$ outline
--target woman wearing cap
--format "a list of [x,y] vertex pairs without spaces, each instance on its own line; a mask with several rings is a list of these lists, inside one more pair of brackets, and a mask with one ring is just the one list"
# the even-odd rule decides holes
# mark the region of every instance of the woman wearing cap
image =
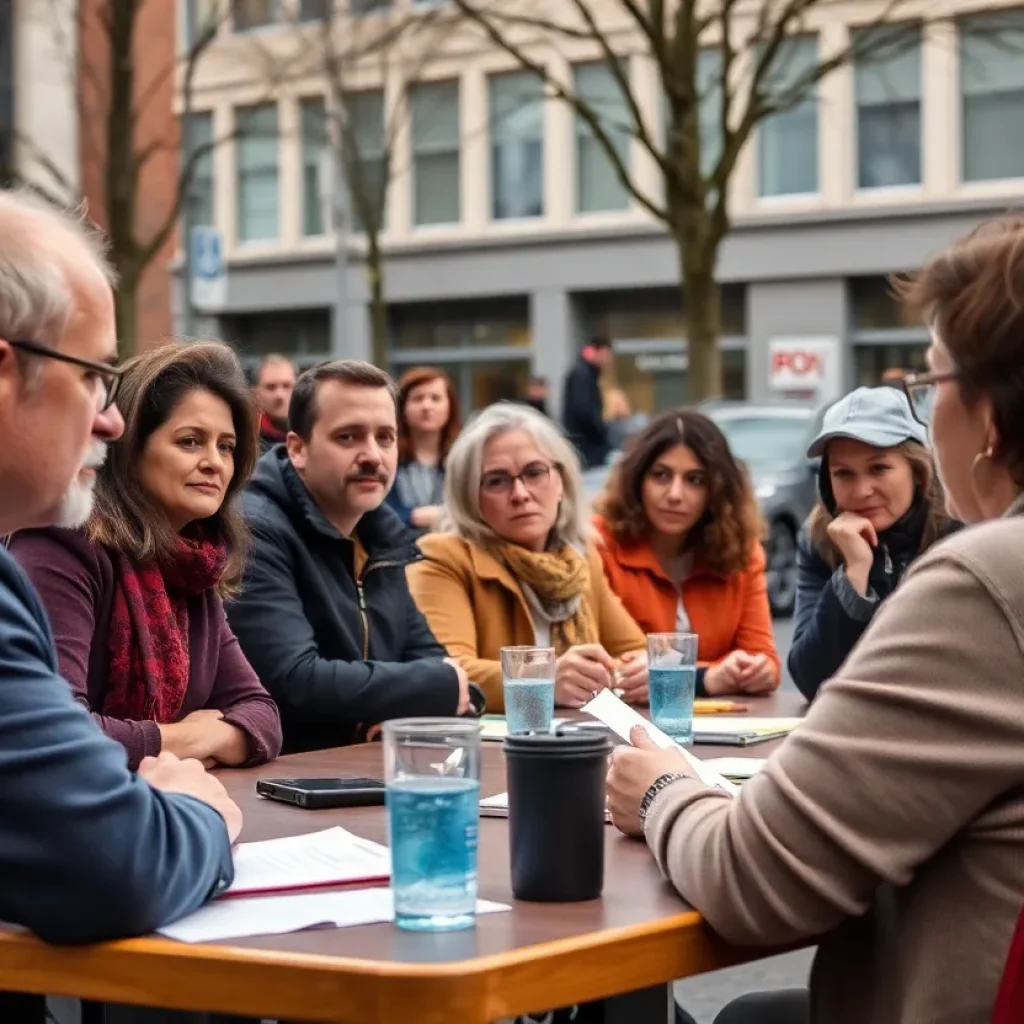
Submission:
[[886,597],[894,590],[913,559],[948,531],[951,523],[945,512],[924,426],[915,419],[905,395],[892,387],[861,388],[837,402],[826,412],[821,431],[808,449],[808,458],[821,458],[818,501],[798,539],[798,582],[794,632],[788,660],[789,671],[799,689],[809,700],[815,697],[821,684],[837,671]]

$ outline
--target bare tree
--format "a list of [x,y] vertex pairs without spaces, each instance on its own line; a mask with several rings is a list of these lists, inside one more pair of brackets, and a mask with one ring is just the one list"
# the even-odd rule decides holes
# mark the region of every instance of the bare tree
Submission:
[[[882,10],[838,52],[821,55],[809,64],[796,63],[794,45],[815,12],[828,7],[828,0],[674,0],[557,0],[451,0],[482,32],[487,41],[503,50],[544,82],[550,95],[566,103],[589,129],[622,186],[636,202],[667,228],[676,247],[687,326],[689,360],[688,387],[690,401],[721,394],[721,300],[716,271],[719,249],[730,227],[729,189],[741,152],[767,117],[792,110],[813,96],[818,83],[838,68],[855,60],[886,55],[908,44],[907,26],[894,21],[902,0],[883,0]],[[608,70],[617,92],[614,105],[554,73],[545,58],[568,45],[589,50]],[[652,124],[631,85],[628,57],[639,54],[648,58],[656,69],[664,108],[664,125]],[[634,138],[657,169],[658,188],[649,188],[630,160],[629,138]]]
[[453,14],[436,7],[423,11],[403,11],[368,0],[359,0],[346,11],[337,11],[327,3],[312,32],[309,21],[295,26],[302,40],[299,55],[291,60],[291,71],[322,78],[327,88],[328,110],[326,138],[335,159],[341,161],[348,202],[340,205],[350,212],[353,227],[365,237],[365,266],[370,299],[372,357],[377,366],[387,367],[389,355],[388,324],[382,235],[385,229],[390,183],[408,169],[397,165],[398,137],[410,127],[413,90],[420,84],[429,65],[441,55]]

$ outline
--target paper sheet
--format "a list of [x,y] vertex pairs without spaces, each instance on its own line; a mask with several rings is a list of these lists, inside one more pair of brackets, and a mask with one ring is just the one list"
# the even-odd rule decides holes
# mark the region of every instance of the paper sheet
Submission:
[[683,755],[693,769],[698,778],[706,785],[721,789],[732,794],[738,793],[738,787],[726,779],[672,740],[667,734],[645,719],[632,707],[619,699],[609,689],[604,689],[581,709],[601,721],[613,731],[628,742],[631,729],[638,725],[644,728],[655,744],[663,748],[676,747]]
[[[504,792],[481,800],[480,804],[482,816],[487,817],[500,817],[507,818],[509,813],[508,798],[508,793]],[[611,812],[606,807],[605,816],[606,823],[611,823]]]
[[714,717],[702,718],[699,723],[695,723],[694,731],[701,734],[712,735],[780,734],[790,732],[802,723],[803,719],[798,717],[776,718],[719,715]]
[[232,896],[290,890],[324,885],[387,880],[390,876],[390,853],[386,847],[361,838],[340,827],[335,827],[324,831],[272,840],[240,844],[234,852],[235,880],[223,896]]
[[[282,934],[317,927],[346,927],[392,921],[394,916],[391,890],[387,888],[372,888],[361,890],[240,899],[212,903],[170,925],[160,929],[160,933],[169,938],[186,943],[201,943],[241,938],[256,935]],[[477,914],[485,914],[510,910],[508,905],[479,900],[477,904]]]

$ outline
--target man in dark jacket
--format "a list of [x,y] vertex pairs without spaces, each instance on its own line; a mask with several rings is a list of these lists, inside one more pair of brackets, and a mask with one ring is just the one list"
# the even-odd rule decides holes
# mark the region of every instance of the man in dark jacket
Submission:
[[563,423],[567,434],[578,450],[584,468],[605,464],[611,449],[607,426],[603,417],[603,398],[600,386],[600,376],[611,364],[613,356],[610,342],[606,338],[595,337],[582,350],[579,361],[565,377],[562,409]]
[[[233,873],[230,845],[241,829],[241,814],[220,783],[196,761],[181,761],[169,754],[145,761],[137,774],[127,770],[123,749],[101,733],[74,700],[69,685],[60,677],[50,624],[36,592],[6,550],[0,544],[0,874],[0,920],[23,925],[52,943],[83,943],[145,934],[196,908],[230,883]],[[0,536],[27,527],[80,525],[90,514],[95,469],[125,426],[113,400],[119,379],[111,273],[95,245],[74,220],[0,191]],[[0,1021],[42,1021],[42,1000],[0,994]]]
[[404,567],[421,556],[410,533],[384,501],[397,467],[396,389],[388,376],[370,364],[336,360],[302,373],[290,401],[288,445],[274,448],[261,459],[245,499],[246,516],[254,537],[254,553],[241,596],[228,607],[229,621],[249,661],[280,707],[286,751],[321,749],[363,740],[371,726],[395,717],[460,714],[469,708],[468,679],[435,639],[408,589]]
[[282,355],[270,354],[263,359],[257,371],[253,391],[261,410],[260,427],[260,449],[263,454],[276,444],[284,442],[287,436],[289,404],[296,380],[296,367],[290,359]]

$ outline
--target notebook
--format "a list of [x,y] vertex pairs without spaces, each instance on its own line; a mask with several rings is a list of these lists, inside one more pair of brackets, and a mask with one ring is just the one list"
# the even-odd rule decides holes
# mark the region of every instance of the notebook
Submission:
[[800,725],[803,719],[797,717],[779,718],[736,717],[724,715],[717,715],[706,719],[697,719],[694,723],[694,743],[736,746],[748,746],[784,737]]

